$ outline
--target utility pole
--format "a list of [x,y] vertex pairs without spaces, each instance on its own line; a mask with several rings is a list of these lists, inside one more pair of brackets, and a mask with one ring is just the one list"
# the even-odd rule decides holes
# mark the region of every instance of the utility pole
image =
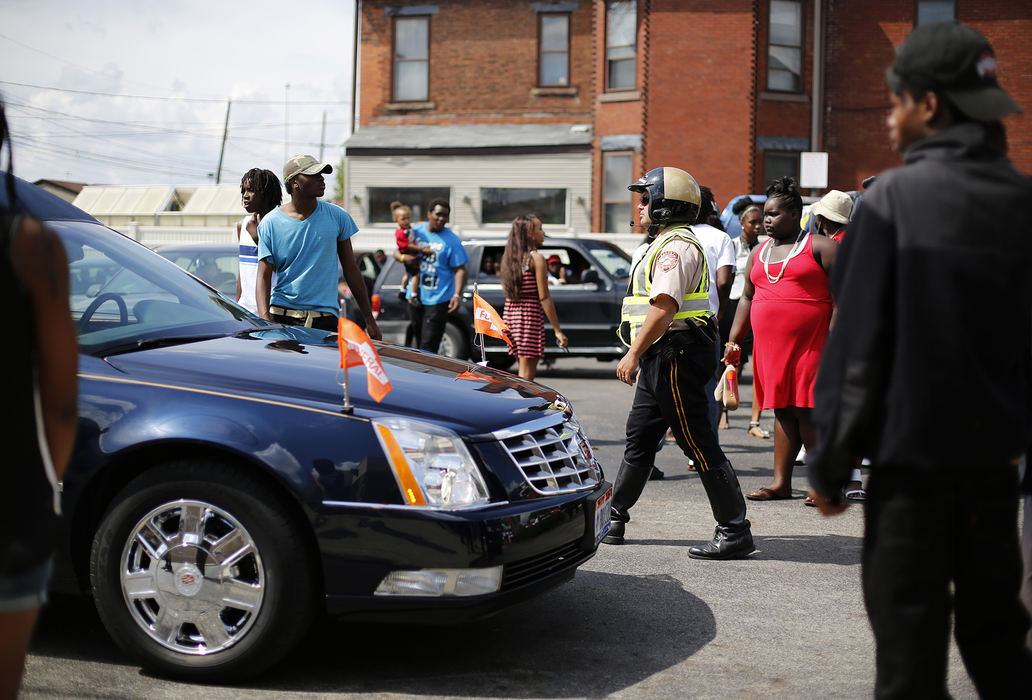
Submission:
[[324,109],[322,116],[322,123],[320,139],[319,150],[319,161],[322,162],[323,160],[325,140],[326,117],[327,115]]
[[218,166],[216,172],[216,184],[220,184],[222,166],[223,162],[224,152],[228,134],[228,124],[230,115],[231,103],[231,99],[227,99],[227,106],[224,125],[224,129],[220,149],[220,154],[218,162]]
[[285,126],[284,143],[284,163],[290,158],[289,147],[289,91],[290,87],[289,83],[285,83],[285,121],[284,128]]

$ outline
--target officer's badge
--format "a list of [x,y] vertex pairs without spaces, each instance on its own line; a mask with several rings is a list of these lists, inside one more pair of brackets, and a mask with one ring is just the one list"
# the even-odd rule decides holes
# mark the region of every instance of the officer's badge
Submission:
[[657,258],[657,264],[661,270],[666,271],[670,270],[679,264],[679,254],[673,251],[662,251]]

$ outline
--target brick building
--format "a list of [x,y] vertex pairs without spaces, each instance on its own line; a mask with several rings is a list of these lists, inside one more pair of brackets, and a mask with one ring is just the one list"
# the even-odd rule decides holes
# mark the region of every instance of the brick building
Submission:
[[[633,0],[616,1],[448,0],[413,2],[361,0],[357,125],[345,148],[345,200],[359,224],[390,227],[387,203],[398,198],[418,207],[432,196],[445,196],[453,203],[452,223],[462,231],[504,231],[515,214],[531,210],[541,213],[550,232],[628,231],[632,203],[626,185],[645,170],[662,165],[679,165],[713,188],[720,205],[739,193],[761,192],[774,176],[799,173],[800,152],[828,152],[828,188],[857,189],[862,179],[900,162],[888,145],[884,123],[889,101],[883,75],[896,47],[918,22],[953,16],[982,30],[996,48],[1002,83],[1027,110],[1032,110],[1032,4],[1025,0]],[[1007,119],[1011,157],[1023,171],[1032,172],[1032,112]]]

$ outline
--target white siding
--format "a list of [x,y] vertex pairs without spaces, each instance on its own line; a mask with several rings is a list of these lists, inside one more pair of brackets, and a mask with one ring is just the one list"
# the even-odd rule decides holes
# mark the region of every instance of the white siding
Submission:
[[508,225],[480,225],[480,187],[566,188],[567,192],[567,226],[553,225],[545,226],[548,233],[558,236],[590,231],[591,155],[586,153],[491,156],[388,156],[384,157],[352,156],[346,158],[345,207],[360,227],[372,233],[393,228],[387,225],[369,225],[367,221],[368,202],[366,188],[370,186],[439,186],[451,188],[452,211],[449,227],[467,239],[484,232],[508,231]]

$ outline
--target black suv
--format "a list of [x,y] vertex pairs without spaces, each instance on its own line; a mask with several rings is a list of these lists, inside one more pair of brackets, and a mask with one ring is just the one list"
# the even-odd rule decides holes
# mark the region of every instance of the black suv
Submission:
[[[547,238],[539,251],[547,259],[556,255],[571,274],[570,282],[549,287],[562,327],[569,340],[569,356],[592,357],[605,361],[619,358],[625,350],[615,335],[619,323],[621,302],[626,290],[631,265],[629,255],[615,244],[591,239]],[[462,242],[469,257],[467,282],[459,310],[450,317],[440,349],[440,354],[459,358],[480,360],[480,347],[474,347],[472,296],[475,282],[480,295],[502,314],[505,300],[498,269],[505,246],[505,240],[472,240]],[[379,306],[378,323],[385,341],[405,345],[408,323],[408,304],[399,295],[405,267],[391,258],[381,271],[374,286],[374,307]],[[502,341],[485,336],[486,356],[492,366],[506,368],[515,362]],[[555,344],[554,334],[546,320],[546,359],[567,354]]]

